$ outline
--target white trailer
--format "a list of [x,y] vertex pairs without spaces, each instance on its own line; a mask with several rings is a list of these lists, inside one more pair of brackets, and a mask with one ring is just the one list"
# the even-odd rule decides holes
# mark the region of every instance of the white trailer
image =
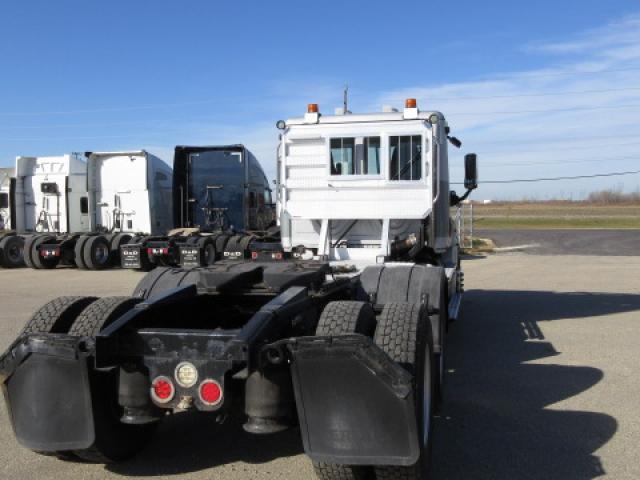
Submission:
[[62,157],[18,157],[16,164],[16,225],[18,232],[25,235],[24,262],[32,268],[53,268],[59,264],[75,265],[80,268],[100,269],[119,264],[119,247],[128,242],[134,234],[147,234],[164,231],[171,227],[171,168],[158,158],[144,151],[87,153],[87,163],[77,155],[66,155]]

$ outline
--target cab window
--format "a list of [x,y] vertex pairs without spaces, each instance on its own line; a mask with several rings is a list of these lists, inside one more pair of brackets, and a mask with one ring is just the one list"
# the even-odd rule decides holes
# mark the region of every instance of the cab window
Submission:
[[380,137],[346,137],[344,138],[334,138],[330,140],[331,162],[331,175],[380,175]]
[[408,180],[420,180],[422,177],[421,164],[422,166],[422,138],[419,134],[414,136],[393,136],[389,137],[389,177],[391,181]]

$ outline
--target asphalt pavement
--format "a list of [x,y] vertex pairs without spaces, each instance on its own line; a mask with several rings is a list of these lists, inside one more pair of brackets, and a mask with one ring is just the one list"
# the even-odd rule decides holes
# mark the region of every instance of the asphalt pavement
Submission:
[[[466,273],[466,289],[461,318],[451,326],[447,347],[447,378],[444,407],[433,425],[432,480],[511,479],[579,480],[595,478],[640,479],[640,464],[636,461],[640,435],[640,418],[638,414],[640,355],[640,257],[529,255],[517,254],[468,257],[463,263]],[[269,437],[257,437],[243,432],[239,421],[232,419],[220,427],[209,415],[179,414],[162,422],[150,446],[131,461],[109,466],[67,462],[34,454],[16,443],[4,405],[0,407],[0,479],[52,479],[67,480],[140,478],[185,479],[313,479],[311,464],[304,455],[299,435],[295,429]],[[67,269],[63,271],[0,270],[0,348],[6,348],[39,305],[59,295],[127,295],[142,275],[128,271],[89,272]]]
[[640,255],[640,230],[636,229],[481,229],[474,231],[474,236],[492,239],[499,250],[503,250],[507,252],[520,251],[530,254],[549,255],[578,255],[601,256],[629,256]]

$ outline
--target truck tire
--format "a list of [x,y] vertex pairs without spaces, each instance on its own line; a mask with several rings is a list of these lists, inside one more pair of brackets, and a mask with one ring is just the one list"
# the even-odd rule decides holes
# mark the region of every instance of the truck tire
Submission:
[[209,237],[205,237],[198,239],[198,246],[201,250],[202,253],[201,258],[201,266],[209,266],[215,263],[217,258],[217,254],[214,240]]
[[0,263],[5,268],[15,268],[24,266],[24,238],[16,235],[10,235],[0,239]]
[[[370,304],[365,302],[347,301],[336,301],[328,303],[320,317],[316,330],[316,336],[334,336],[355,334],[359,333],[371,337],[376,329],[376,323],[375,314]],[[314,470],[319,480],[360,480],[370,477],[371,469],[365,466],[357,466],[341,465],[322,462],[313,462]]]
[[[112,463],[130,458],[137,453],[148,444],[157,424],[137,425],[131,425],[120,422],[121,408],[117,402],[117,370],[106,372],[100,372],[93,370],[90,373],[91,393],[94,418],[95,439],[93,445],[86,449],[72,451],[76,456],[86,461],[96,463]],[[91,304],[80,314],[69,330],[69,335],[88,336],[94,336],[133,307],[142,300],[129,297],[105,297],[99,299]]]
[[86,235],[81,235],[77,240],[74,249],[74,260],[77,268],[82,269],[87,269],[83,256],[84,246],[87,241],[90,237]]
[[316,330],[316,336],[332,336],[356,334],[357,333],[372,337],[376,327],[376,323],[375,314],[370,304],[365,302],[349,301],[334,301],[327,304],[320,317]]
[[36,268],[33,262],[33,256],[32,258],[33,250],[33,243],[38,235],[30,235],[25,238],[25,242],[23,252],[23,258],[26,266],[30,268],[34,269]]
[[221,254],[225,251],[226,247],[227,244],[230,238],[230,235],[223,233],[216,236],[215,243],[216,251]]
[[422,480],[426,478],[429,462],[431,443],[431,428],[434,405],[433,399],[436,371],[434,360],[431,327],[424,311],[419,305],[410,303],[391,303],[385,305],[379,317],[374,339],[375,343],[395,361],[412,374],[416,401],[416,414],[420,444],[420,455],[416,464],[410,467],[394,466],[378,466],[374,467],[377,480]]
[[59,258],[44,258],[40,255],[38,250],[39,246],[45,243],[55,240],[55,237],[50,235],[39,235],[33,242],[31,248],[31,258],[35,269],[52,269],[56,267],[59,262]]
[[123,233],[119,233],[112,236],[110,243],[111,255],[113,265],[120,265],[120,247],[127,243],[131,240],[132,236],[131,234]]
[[95,297],[67,296],[65,297],[59,297],[49,302],[40,308],[31,318],[22,330],[22,334],[33,333],[67,333],[80,313],[88,306],[98,299]]
[[[32,316],[23,329],[21,334],[36,333],[67,333],[69,329],[79,314],[89,305],[98,298],[95,297],[59,297],[49,302],[43,306]],[[56,457],[62,460],[71,460],[75,458],[72,451],[42,451],[34,450],[35,453],[45,456],[51,456]]]
[[112,262],[111,248],[107,239],[101,235],[96,236],[92,236],[87,239],[82,249],[82,257],[87,268],[91,270],[102,270],[111,266]]

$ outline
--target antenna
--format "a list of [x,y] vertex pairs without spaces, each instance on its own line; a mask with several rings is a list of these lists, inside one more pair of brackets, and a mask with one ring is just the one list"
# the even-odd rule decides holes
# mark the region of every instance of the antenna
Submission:
[[343,97],[343,111],[345,115],[349,113],[348,108],[348,84],[344,84]]

